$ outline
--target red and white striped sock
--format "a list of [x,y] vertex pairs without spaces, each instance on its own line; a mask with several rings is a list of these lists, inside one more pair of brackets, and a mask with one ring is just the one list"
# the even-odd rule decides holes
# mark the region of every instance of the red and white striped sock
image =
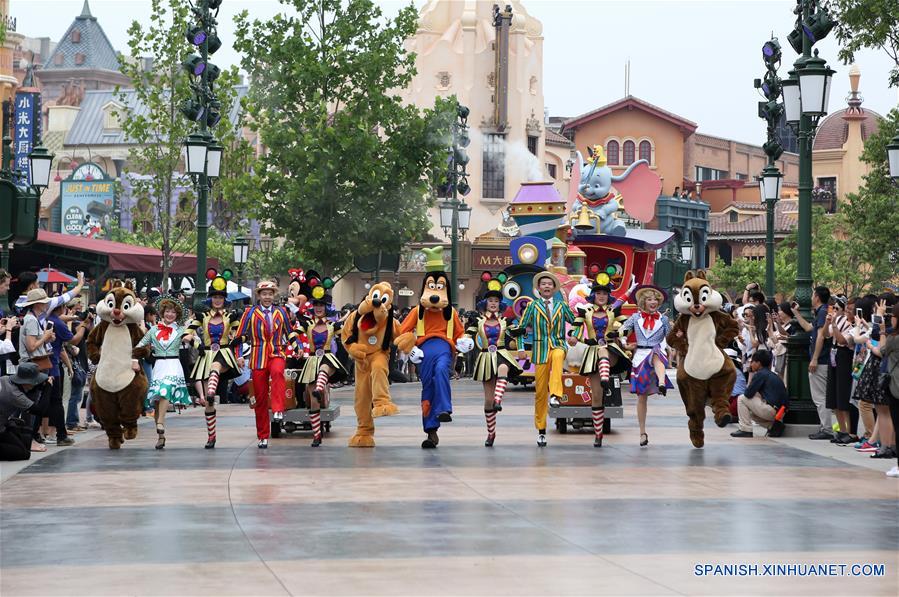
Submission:
[[602,440],[603,436],[604,412],[604,406],[599,408],[592,408],[592,416],[595,435],[597,440]]
[[218,371],[213,370],[210,375],[207,387],[207,395],[211,397],[216,395],[216,393],[220,375]]
[[316,382],[315,391],[320,392],[324,392],[325,387],[328,381],[329,377],[326,371],[320,369]]
[[508,381],[506,377],[498,377],[496,382],[494,396],[494,403],[501,404],[504,395],[507,387]]
[[496,426],[496,414],[497,414],[495,410],[485,410],[485,416],[487,425],[488,435],[491,436],[495,436]]
[[610,364],[608,358],[599,358],[599,369],[600,377],[602,381],[608,381],[610,374]]
[[214,411],[205,414],[207,428],[208,438],[210,440],[216,440],[216,411],[212,410]]
[[322,434],[321,433],[321,423],[320,410],[309,410],[309,417],[312,428],[313,434],[314,439],[320,439]]

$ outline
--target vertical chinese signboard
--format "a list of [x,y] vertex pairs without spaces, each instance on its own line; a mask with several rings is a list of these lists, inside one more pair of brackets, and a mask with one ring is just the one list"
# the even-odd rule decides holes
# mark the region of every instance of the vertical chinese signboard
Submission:
[[34,146],[34,140],[40,136],[40,94],[36,92],[20,91],[15,94],[13,150],[14,154],[14,169],[19,170],[24,173],[26,180],[30,180],[29,171],[29,162],[28,157]]

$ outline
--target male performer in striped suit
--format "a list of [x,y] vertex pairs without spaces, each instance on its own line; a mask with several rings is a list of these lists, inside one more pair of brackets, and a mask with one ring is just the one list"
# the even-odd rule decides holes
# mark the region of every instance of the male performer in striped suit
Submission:
[[289,343],[296,341],[296,334],[291,330],[289,314],[284,307],[273,305],[278,286],[269,281],[262,281],[257,285],[256,292],[259,302],[245,311],[241,319],[236,335],[240,337],[246,337],[251,345],[250,357],[250,366],[255,397],[255,411],[258,445],[261,450],[267,448],[270,433],[269,408],[270,399],[274,419],[282,419],[285,406],[286,391],[285,376],[285,349]]
[[[531,360],[536,365],[535,380],[535,426],[538,431],[537,446],[546,447],[546,423],[548,411],[548,398],[551,397],[555,406],[563,393],[562,376],[567,348],[566,337],[566,323],[574,323],[577,318],[561,295],[555,296],[562,286],[555,275],[547,271],[535,274],[533,282],[535,298],[526,308],[519,321],[519,329],[531,327],[534,335]],[[527,356],[520,353],[519,358],[523,359]]]

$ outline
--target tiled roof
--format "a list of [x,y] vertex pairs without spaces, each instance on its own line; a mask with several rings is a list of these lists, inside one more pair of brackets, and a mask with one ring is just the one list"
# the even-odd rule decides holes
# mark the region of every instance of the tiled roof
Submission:
[[680,128],[683,133],[688,134],[694,133],[698,125],[693,122],[636,97],[629,95],[626,97],[584,114],[565,121],[562,129],[567,129],[578,126],[584,123],[622,109],[638,109],[671,123]]
[[[742,219],[738,222],[730,222],[729,213],[716,214],[709,217],[709,237],[715,237],[766,234],[766,217],[764,206],[759,204],[736,204],[735,208],[741,205],[750,206],[754,209],[759,208],[761,213]],[[795,212],[796,206],[794,201],[780,201],[775,208],[775,234],[786,234],[796,228],[797,216]]]
[[545,131],[546,135],[545,139],[547,144],[557,145],[567,147],[574,145],[569,139],[547,127]]
[[[85,0],[82,13],[75,19],[59,42],[56,48],[42,67],[43,71],[64,70],[95,70],[120,71],[118,55],[97,20],[90,12],[88,1]],[[73,41],[73,31],[77,31],[81,39],[77,42]],[[83,56],[81,64],[76,63],[76,53]],[[63,56],[59,64],[58,56]]]
[[[126,139],[123,131],[119,129],[115,130],[104,129],[103,124],[104,115],[103,107],[112,102],[123,104],[126,110],[137,115],[146,114],[147,110],[146,106],[139,102],[134,89],[124,89],[118,94],[113,90],[94,90],[86,91],[79,113],[65,139],[65,145],[85,144],[90,146],[103,145],[125,145],[134,143],[131,139]],[[240,111],[240,99],[247,95],[248,86],[236,86],[235,90],[237,98],[228,117],[232,124],[236,125],[239,119]]]
[[[813,150],[841,149],[847,140],[849,123],[844,117],[848,109],[844,109],[828,114],[824,120],[820,122],[815,135]],[[861,125],[863,142],[878,130],[879,122],[883,117],[871,110],[864,110]]]

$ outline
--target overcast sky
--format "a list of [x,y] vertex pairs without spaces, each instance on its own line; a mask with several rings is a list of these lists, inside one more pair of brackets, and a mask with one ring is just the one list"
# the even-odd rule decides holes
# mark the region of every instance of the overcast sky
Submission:
[[[743,0],[739,1],[641,0],[522,0],[525,9],[544,24],[544,100],[552,115],[577,116],[624,96],[624,63],[631,60],[630,93],[699,124],[700,132],[757,144],[764,142],[764,123],[756,117],[758,94],[751,81],[764,73],[760,48],[773,32],[784,46],[785,63],[796,59],[785,38],[793,25],[792,0]],[[10,13],[17,18],[17,31],[31,37],[48,36],[57,41],[83,6],[83,0],[11,0]],[[117,51],[127,52],[127,28],[132,19],[148,22],[151,0],[90,0],[91,9]],[[887,75],[891,65],[885,52],[865,51],[856,56],[862,72],[860,90],[865,99],[864,106],[883,115],[897,104],[897,90],[887,88]],[[228,46],[233,37],[233,16],[246,7],[253,17],[263,19],[283,9],[276,0],[224,0],[220,14],[220,34],[225,46],[214,56],[219,65],[237,64],[240,57]],[[837,44],[832,35],[816,46],[836,71],[831,99],[831,111],[843,107],[849,91],[848,68],[837,61]],[[390,15],[408,2],[389,0],[379,2]]]

